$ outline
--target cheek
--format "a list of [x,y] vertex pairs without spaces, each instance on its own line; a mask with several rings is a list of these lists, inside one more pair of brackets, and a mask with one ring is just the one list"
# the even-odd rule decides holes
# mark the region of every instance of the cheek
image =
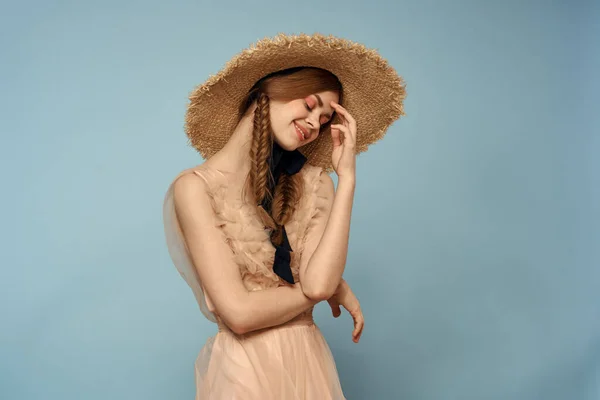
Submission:
[[290,106],[289,113],[290,116],[293,120],[306,118],[308,111],[307,111],[303,102],[295,104],[291,108]]
[[283,109],[278,107],[274,107],[269,110],[271,124],[272,128],[277,129],[281,129],[281,127],[287,123],[288,117],[287,113],[286,113],[285,109]]
[[280,106],[271,107],[270,111],[271,121],[272,127],[279,130],[284,129],[293,123],[294,121],[299,120],[306,118],[306,109],[304,108],[304,104],[305,103],[301,102],[297,104],[290,103]]

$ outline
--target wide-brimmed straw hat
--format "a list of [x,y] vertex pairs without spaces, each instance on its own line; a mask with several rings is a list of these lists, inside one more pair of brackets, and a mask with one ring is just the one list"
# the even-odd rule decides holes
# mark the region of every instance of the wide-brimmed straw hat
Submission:
[[[369,146],[383,137],[390,125],[404,113],[403,102],[406,95],[404,81],[377,51],[346,39],[316,33],[311,35],[304,34],[294,35],[280,34],[272,38],[264,38],[237,54],[215,75],[211,75],[205,82],[194,89],[189,98],[190,102],[186,115],[185,129],[191,145],[197,149],[206,160],[223,148],[231,136],[239,120],[239,108],[241,102],[256,82],[271,73],[294,67],[316,67],[327,70],[337,76],[343,87],[343,106],[357,121],[357,134],[356,153],[365,152]],[[332,143],[328,127],[317,139],[299,149],[307,158],[310,164],[321,167],[330,173],[333,169],[331,161]]]

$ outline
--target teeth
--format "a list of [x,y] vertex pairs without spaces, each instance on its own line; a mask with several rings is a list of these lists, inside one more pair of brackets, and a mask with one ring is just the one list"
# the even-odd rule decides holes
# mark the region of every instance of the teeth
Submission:
[[305,136],[301,129],[295,124],[294,125],[296,129],[301,135],[303,140],[305,140]]

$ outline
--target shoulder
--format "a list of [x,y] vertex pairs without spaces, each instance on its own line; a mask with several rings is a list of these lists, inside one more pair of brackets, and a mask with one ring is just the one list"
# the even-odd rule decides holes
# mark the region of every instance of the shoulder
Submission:
[[172,189],[172,201],[174,214],[183,232],[190,238],[195,241],[198,237],[213,233],[210,229],[215,226],[218,218],[215,212],[215,207],[208,183],[198,175],[199,171],[194,169],[180,176],[173,182]]
[[182,170],[172,179],[170,186],[174,191],[176,187],[178,192],[196,189],[203,188],[202,181],[207,181],[207,176],[210,169],[209,165],[205,162],[204,163]]
[[335,192],[333,179],[330,174],[325,171],[322,167],[316,166],[310,164],[306,164],[306,176],[309,184],[312,183],[313,190],[322,195],[332,196]]
[[322,168],[319,174],[319,184],[320,190],[333,194],[335,190],[334,187],[334,183],[332,178],[330,174],[326,173]]
[[330,174],[321,167],[306,163],[303,169],[306,187],[308,191],[307,196],[313,199],[312,201],[313,207],[320,203],[325,208],[330,207],[335,194],[335,189],[333,180]]
[[209,199],[208,192],[208,186],[206,181],[202,174],[201,170],[195,167],[183,171],[176,176],[171,185],[174,206],[178,211],[182,209],[208,204]]
[[206,187],[203,179],[201,179],[197,172],[193,170],[186,171],[178,175],[172,183],[174,195],[186,196],[190,194],[204,192],[206,191]]

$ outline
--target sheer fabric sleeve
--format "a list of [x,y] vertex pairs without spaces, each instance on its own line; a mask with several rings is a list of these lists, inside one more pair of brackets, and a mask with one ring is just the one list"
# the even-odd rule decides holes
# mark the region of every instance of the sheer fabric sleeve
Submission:
[[170,256],[174,265],[182,277],[190,287],[196,299],[201,311],[207,319],[213,322],[217,322],[215,315],[210,310],[202,288],[202,285],[191,258],[175,213],[173,198],[173,183],[170,184],[165,196],[163,206],[163,215],[164,231],[167,245]]

